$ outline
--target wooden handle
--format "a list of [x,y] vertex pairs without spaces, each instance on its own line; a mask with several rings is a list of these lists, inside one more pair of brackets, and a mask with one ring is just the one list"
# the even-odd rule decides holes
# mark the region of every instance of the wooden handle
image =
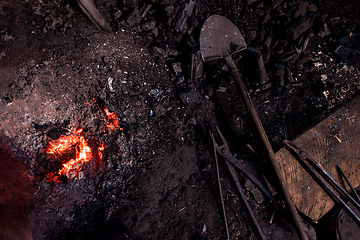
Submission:
[[251,117],[260,136],[262,143],[266,150],[267,154],[271,161],[273,167],[276,173],[278,179],[280,183],[281,190],[285,198],[285,201],[289,209],[294,224],[296,229],[299,236],[303,240],[308,240],[308,237],[301,219],[297,212],[296,208],[290,197],[290,196],[283,183],[284,182],[280,174],[280,170],[277,164],[275,164],[277,160],[262,124],[260,119],[247,90],[244,84],[237,68],[232,58],[229,55],[224,57],[225,60],[237,85],[240,90],[241,95],[245,103],[247,109]]

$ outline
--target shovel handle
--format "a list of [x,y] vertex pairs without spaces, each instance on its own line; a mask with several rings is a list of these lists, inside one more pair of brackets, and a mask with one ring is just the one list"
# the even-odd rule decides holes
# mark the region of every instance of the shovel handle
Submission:
[[247,90],[238,70],[233,60],[230,55],[224,56],[224,58],[239,89],[242,97],[245,103],[247,109],[251,117],[260,136],[262,143],[266,150],[267,154],[271,161],[273,167],[276,173],[278,179],[280,183],[281,190],[285,198],[285,201],[290,211],[291,216],[296,229],[298,233],[302,240],[308,240],[308,237],[301,219],[297,212],[296,208],[289,195],[284,185],[284,181],[280,174],[280,170],[277,164],[276,165],[277,160],[262,124],[260,119]]

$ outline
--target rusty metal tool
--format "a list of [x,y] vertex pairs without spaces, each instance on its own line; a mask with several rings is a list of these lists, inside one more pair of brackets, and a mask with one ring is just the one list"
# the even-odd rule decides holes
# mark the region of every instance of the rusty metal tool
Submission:
[[345,174],[342,169],[339,165],[336,165],[337,168],[340,173],[344,178],[347,183],[353,192],[355,196],[358,203],[360,203],[360,199],[358,194],[356,190],[355,190],[353,186]]
[[203,60],[208,61],[221,58],[225,60],[240,91],[242,98],[259,134],[265,149],[275,171],[281,187],[281,190],[284,196],[286,204],[289,209],[291,216],[299,237],[303,240],[307,240],[308,238],[302,221],[285,187],[278,165],[276,164],[277,160],[257,112],[255,108],[239,72],[231,56],[235,53],[239,52],[247,48],[246,42],[239,30],[231,21],[224,17],[219,15],[211,15],[204,23],[201,29],[200,36],[200,48]]
[[[305,169],[322,188],[329,196],[335,203],[339,203],[348,213],[358,225],[360,228],[360,219],[348,205],[344,201],[336,192],[337,191],[342,194],[349,198],[352,203],[359,209],[359,205],[344,189],[318,164],[315,161],[308,153],[303,150],[299,148],[293,143],[290,141],[286,140],[283,142],[285,147],[291,151],[299,162]],[[329,183],[334,188],[331,188],[328,184]]]
[[218,184],[219,188],[220,197],[222,206],[223,214],[225,225],[227,236],[227,240],[231,239],[230,238],[228,226],[227,220],[226,213],[223,196],[222,191],[222,189],[220,179],[221,179],[220,176],[218,161],[217,154],[216,146],[214,138],[214,137],[211,132],[210,135],[211,135],[214,145],[213,143],[214,151],[215,161],[217,173]]
[[[261,239],[266,239],[259,225],[258,221],[257,221],[249,203],[246,198],[246,197],[242,188],[236,172],[235,167],[239,170],[255,184],[262,191],[267,192],[265,193],[273,198],[271,194],[252,174],[234,155],[230,151],[228,145],[224,137],[218,128],[216,127],[219,135],[222,141],[222,145],[220,147],[216,142],[213,134],[211,132],[211,138],[212,138],[215,151],[215,159],[217,159],[216,152],[217,152],[227,160],[226,164],[236,185],[242,200],[246,207],[256,227]],[[276,202],[275,198],[272,200]]]
[[[215,159],[217,159],[216,155],[216,151],[227,160],[226,164],[236,185],[242,200],[246,207],[256,227],[261,239],[266,239],[259,225],[258,221],[257,221],[249,203],[247,200],[239,180],[234,165],[257,186],[258,186],[260,190],[268,193],[266,194],[272,197],[271,193],[267,191],[267,190],[251,173],[235,156],[231,154],[227,143],[224,137],[218,128],[216,127],[223,144],[220,147],[215,140],[214,136],[211,132],[211,138],[212,138],[215,151]],[[275,203],[277,201],[274,199]]]

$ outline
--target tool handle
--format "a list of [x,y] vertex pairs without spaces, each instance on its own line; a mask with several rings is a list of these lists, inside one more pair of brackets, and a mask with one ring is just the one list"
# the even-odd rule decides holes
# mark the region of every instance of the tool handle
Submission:
[[356,198],[358,204],[359,203],[360,205],[360,200],[359,196],[357,192],[354,188],[349,180],[345,174],[342,169],[338,164],[337,167],[337,168],[340,173],[344,178],[347,183],[353,192]]
[[350,196],[351,195],[335,181],[322,167],[311,158],[307,160],[311,166],[325,179],[326,179],[331,186],[342,195],[343,198],[347,197],[354,206],[359,210],[360,210],[360,205],[355,199]]
[[227,220],[225,206],[223,197],[221,184],[220,179],[221,179],[220,176],[219,167],[215,145],[214,146],[215,161],[217,174],[218,184],[220,196],[222,206],[223,214],[225,225],[227,236],[227,240],[230,240],[230,236],[229,233]]
[[318,169],[314,169],[312,165],[306,160],[304,160],[300,159],[300,162],[307,171],[322,188],[332,199],[335,203],[340,203],[342,206],[348,213],[358,225],[360,228],[360,219],[352,209],[343,201],[339,195],[337,195],[335,191],[322,179],[318,173],[317,174]]
[[226,163],[234,181],[237,187],[242,200],[246,207],[255,225],[262,240],[264,240],[266,239],[253,212],[249,203],[247,200],[242,188],[235,169],[233,165],[227,161],[226,162]]
[[265,131],[262,124],[257,112],[252,102],[248,92],[237,68],[233,60],[230,55],[224,56],[224,57],[224,58],[239,89],[242,97],[245,103],[247,109],[252,119],[259,134],[262,142],[271,161],[273,167],[275,171],[280,184],[281,190],[283,194],[293,220],[296,229],[299,236],[303,240],[308,240],[308,237],[301,219],[297,212],[296,208],[289,195],[284,185],[284,181],[280,175],[280,169],[276,163],[277,161],[274,153]]
[[289,213],[283,207],[272,195],[263,184],[261,184],[259,180],[254,176],[244,164],[240,163],[240,162],[234,155],[230,154],[226,155],[222,156],[227,160],[227,164],[229,161],[232,165],[230,166],[235,166],[242,173],[265,195],[271,200],[281,213],[285,215],[285,216]]

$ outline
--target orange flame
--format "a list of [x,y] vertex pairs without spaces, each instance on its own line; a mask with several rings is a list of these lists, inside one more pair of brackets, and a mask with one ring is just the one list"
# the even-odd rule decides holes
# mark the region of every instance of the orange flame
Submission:
[[[72,157],[71,157],[63,163],[61,168],[55,173],[48,173],[47,175],[48,179],[50,179],[56,182],[60,182],[60,176],[67,176],[69,179],[76,175],[81,169],[84,163],[88,162],[95,157],[95,159],[103,159],[103,152],[106,148],[104,144],[102,143],[99,144],[94,154],[83,135],[83,129],[80,128],[73,131],[73,133],[69,135],[65,136],[61,136],[58,140],[50,141],[46,148],[44,150],[47,154],[51,155],[57,158],[66,156],[70,152],[75,151]],[[119,127],[118,115],[109,111],[108,109],[104,108],[103,109],[106,116],[106,130],[110,129],[113,130],[116,128],[124,129]],[[91,99],[95,102],[97,100]]]
[[[62,168],[59,169],[57,173],[59,175],[66,175],[69,179],[72,174],[77,172],[82,167],[84,163],[89,162],[93,156],[92,151],[88,144],[86,140],[82,135],[82,129],[76,129],[72,135],[65,136],[61,136],[57,141],[51,141],[45,150],[46,153],[55,157],[59,157],[71,149],[75,147],[75,156],[62,164]],[[102,155],[101,151],[105,149],[103,144],[100,144],[98,151],[101,159]],[[56,178],[53,180],[57,182]]]
[[[115,113],[113,113],[109,112],[107,108],[104,108],[105,113],[108,121],[110,122],[106,124],[107,129],[115,130],[113,129],[118,128],[119,128],[119,127],[118,123],[119,125],[118,115]],[[122,128],[119,129],[122,130]]]

